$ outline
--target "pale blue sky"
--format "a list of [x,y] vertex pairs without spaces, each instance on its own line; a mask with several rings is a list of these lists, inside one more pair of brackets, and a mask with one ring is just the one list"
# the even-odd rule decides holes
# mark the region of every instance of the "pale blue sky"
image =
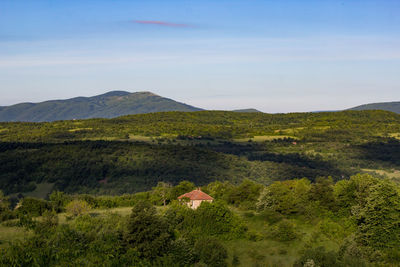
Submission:
[[111,90],[149,91],[206,109],[231,109],[252,107],[267,112],[284,112],[341,109],[369,102],[400,101],[400,1],[370,1],[366,0],[328,1],[249,1],[222,0],[174,1],[71,0],[65,1],[0,0],[0,105],[101,94]]

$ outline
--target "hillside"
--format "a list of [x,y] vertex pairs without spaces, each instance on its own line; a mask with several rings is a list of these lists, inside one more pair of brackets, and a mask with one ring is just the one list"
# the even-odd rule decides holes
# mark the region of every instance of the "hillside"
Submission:
[[350,110],[382,110],[394,112],[400,114],[400,102],[385,102],[381,103],[376,103],[366,104],[354,107],[349,109]]
[[111,119],[95,119],[53,122],[49,123],[26,123],[12,122],[0,123],[0,189],[7,194],[27,193],[40,191],[52,184],[56,189],[72,193],[120,194],[147,190],[156,185],[158,181],[166,181],[175,184],[183,180],[190,180],[200,185],[217,180],[226,180],[237,183],[247,178],[266,185],[275,180],[283,180],[306,177],[313,181],[320,176],[331,176],[336,180],[361,172],[374,172],[397,179],[400,168],[400,115],[384,111],[346,111],[342,112],[278,114],[226,112],[222,111],[201,111],[197,112],[168,112],[132,115]]
[[197,111],[201,109],[163,97],[154,94],[150,92],[140,92],[132,93],[121,91],[113,91],[101,95],[90,97],[78,97],[65,100],[54,100],[37,103],[23,103],[5,107],[0,107],[0,121],[14,121],[37,122],[78,119],[99,118],[111,118],[125,115],[169,111]]

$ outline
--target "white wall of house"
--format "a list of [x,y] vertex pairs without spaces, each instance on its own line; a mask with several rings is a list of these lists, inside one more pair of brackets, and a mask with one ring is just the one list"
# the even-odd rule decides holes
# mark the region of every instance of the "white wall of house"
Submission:
[[201,204],[204,201],[208,202],[212,202],[212,200],[190,200],[192,201],[188,202],[188,206],[193,209],[197,209]]

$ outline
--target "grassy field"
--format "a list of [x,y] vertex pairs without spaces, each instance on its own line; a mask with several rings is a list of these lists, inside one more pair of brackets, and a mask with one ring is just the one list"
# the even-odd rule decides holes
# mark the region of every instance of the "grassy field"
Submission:
[[400,182],[400,171],[398,170],[393,169],[389,170],[371,169],[363,169],[361,170],[371,174],[377,174],[381,176],[385,176],[394,181],[399,182]]
[[30,231],[26,231],[24,228],[20,227],[11,227],[0,224],[0,247],[7,247],[8,243],[12,241],[18,241],[30,236],[32,234]]

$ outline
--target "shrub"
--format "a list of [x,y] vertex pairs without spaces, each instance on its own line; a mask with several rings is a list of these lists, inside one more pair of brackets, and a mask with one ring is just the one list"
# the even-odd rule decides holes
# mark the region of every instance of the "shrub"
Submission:
[[[317,248],[309,249],[305,251],[304,252],[302,256],[297,260],[295,262],[293,266],[295,267],[312,266],[331,267],[335,267],[340,266],[338,261],[337,260],[336,253],[332,251],[327,252],[324,247],[319,247]],[[311,262],[315,263],[313,264],[315,265],[311,265]]]
[[194,213],[194,217],[186,219],[191,223],[185,227],[193,227],[193,232],[196,236],[207,235],[217,235],[222,236],[227,239],[242,237],[247,229],[245,225],[240,218],[235,215],[222,201],[216,201],[211,203],[207,202],[203,202],[200,206]]
[[31,216],[41,216],[46,210],[49,211],[53,209],[53,207],[51,203],[45,200],[28,197],[22,199],[20,206],[17,208],[17,212],[18,216],[29,214]]
[[127,232],[125,238],[126,242],[137,250],[141,258],[154,259],[158,256],[164,255],[168,250],[174,237],[173,233],[168,223],[164,218],[157,215],[156,210],[150,203],[144,201],[140,201],[133,207],[131,215],[129,219]]
[[171,246],[169,251],[169,255],[175,265],[179,266],[189,266],[193,264],[195,260],[193,252],[192,247],[185,239],[181,238],[178,239],[171,242]]
[[296,232],[294,224],[287,220],[283,220],[276,225],[271,228],[269,233],[269,237],[279,241],[291,241],[295,239],[299,238],[299,234]]
[[66,207],[66,211],[69,216],[76,217],[85,214],[89,212],[90,208],[89,204],[85,201],[81,200],[74,200],[69,203],[68,203]]
[[216,239],[208,237],[204,238],[197,240],[194,246],[194,252],[197,257],[198,261],[202,262],[211,267],[220,267],[227,266],[226,260],[228,256],[226,248]]

